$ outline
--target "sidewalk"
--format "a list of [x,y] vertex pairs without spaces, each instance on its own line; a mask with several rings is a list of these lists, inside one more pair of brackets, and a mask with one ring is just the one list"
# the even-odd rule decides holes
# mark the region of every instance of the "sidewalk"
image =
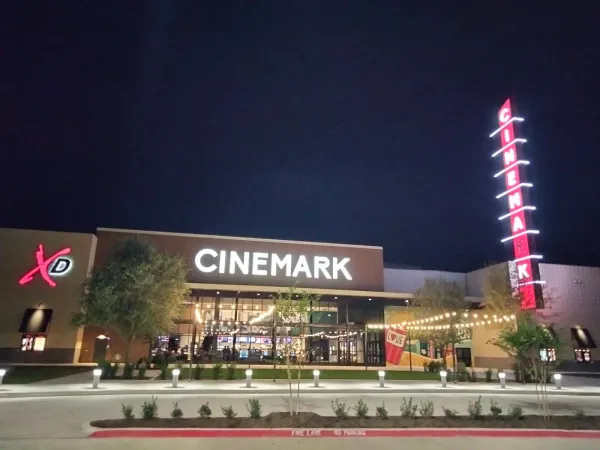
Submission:
[[[0,399],[4,398],[103,395],[162,394],[215,394],[230,395],[285,394],[289,392],[288,380],[279,380],[275,382],[268,380],[253,380],[251,388],[245,388],[245,380],[221,381],[204,380],[196,381],[179,380],[178,387],[173,389],[171,380],[134,381],[102,380],[98,389],[92,389],[92,380],[86,383],[58,384],[0,385]],[[428,381],[386,381],[384,388],[380,388],[377,381],[343,380],[320,380],[320,387],[314,388],[311,380],[302,380],[300,386],[303,393],[341,394],[374,393],[417,395],[421,393],[434,394],[490,394],[505,395],[524,394],[535,395],[535,386],[509,383],[505,389],[501,389],[498,383],[466,382],[456,384],[448,383],[444,389],[440,382]],[[557,396],[600,396],[600,386],[569,385],[568,380],[563,379],[563,387],[560,391],[550,384],[547,388],[548,395]],[[292,389],[296,389],[295,382]]]

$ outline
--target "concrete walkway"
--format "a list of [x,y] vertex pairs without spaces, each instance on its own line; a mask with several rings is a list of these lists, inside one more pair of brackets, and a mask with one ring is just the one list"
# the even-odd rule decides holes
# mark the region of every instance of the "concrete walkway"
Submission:
[[[164,381],[160,380],[142,381],[102,380],[98,389],[92,389],[92,383],[90,378],[87,383],[79,382],[67,384],[59,380],[54,383],[48,382],[25,385],[0,385],[0,398],[64,396],[150,394],[208,394],[235,395],[251,393],[255,395],[262,394],[285,394],[290,390],[286,380],[260,380],[252,381],[252,388],[245,388],[245,380],[223,381],[204,380],[194,381],[180,380],[177,388],[173,388],[170,380]],[[359,393],[397,393],[415,394],[419,393],[490,394],[526,394],[535,395],[535,385],[508,383],[506,389],[501,389],[499,383],[465,382],[456,384],[448,383],[446,387],[442,387],[440,382],[430,381],[387,381],[384,388],[379,387],[378,382],[362,380],[322,380],[318,388],[314,387],[311,380],[302,380],[300,386],[301,392],[308,393],[354,394]],[[565,377],[562,390],[558,390],[552,385],[548,385],[547,392],[549,396],[571,395],[580,396],[600,396],[600,386],[571,382]],[[296,389],[295,382],[292,389]]]

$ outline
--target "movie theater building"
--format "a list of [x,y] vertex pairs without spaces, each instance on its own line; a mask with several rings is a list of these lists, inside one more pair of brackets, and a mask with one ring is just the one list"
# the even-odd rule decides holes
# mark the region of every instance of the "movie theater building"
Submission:
[[[153,243],[162,252],[181,256],[187,264],[190,295],[184,301],[183,314],[168,335],[155,337],[150,343],[139,339],[132,348],[132,359],[164,353],[182,361],[188,361],[192,348],[196,357],[209,353],[225,356],[234,354],[244,362],[262,363],[287,339],[312,364],[383,366],[422,369],[422,363],[441,356],[431,342],[421,341],[403,331],[399,333],[367,326],[374,324],[396,324],[415,318],[415,308],[411,305],[413,294],[428,278],[445,278],[456,282],[465,293],[472,310],[479,306],[485,269],[467,273],[455,273],[384,267],[382,247],[227,237],[98,228],[96,235],[40,231],[0,229],[1,260],[0,287],[6,314],[0,316],[0,361],[62,363],[93,362],[101,359],[120,360],[124,353],[123,342],[109,329],[75,329],[70,324],[71,315],[77,311],[81,287],[89,272],[105,263],[116,243],[124,237],[139,236]],[[582,365],[600,359],[594,341],[600,331],[600,268],[540,264],[540,268],[555,298],[551,311],[539,312],[546,322],[553,323],[564,344],[557,352],[558,359]],[[286,338],[273,331],[280,326],[273,311],[273,294],[296,284],[299,290],[307,290],[319,296],[313,303],[303,333],[296,326]],[[463,341],[457,345],[456,358],[467,366],[486,367],[507,367],[511,364],[506,355],[488,343],[498,330],[493,325],[464,330]]]

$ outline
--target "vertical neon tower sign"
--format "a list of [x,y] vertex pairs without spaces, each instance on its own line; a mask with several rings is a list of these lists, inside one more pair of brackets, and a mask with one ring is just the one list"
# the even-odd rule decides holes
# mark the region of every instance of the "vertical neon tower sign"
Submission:
[[524,121],[521,117],[513,116],[510,99],[507,99],[498,112],[498,128],[490,135],[491,139],[499,134],[501,147],[492,154],[493,158],[501,157],[504,168],[493,176],[504,180],[505,190],[495,197],[508,204],[508,212],[498,219],[510,223],[510,235],[502,239],[502,243],[512,241],[514,254],[514,259],[511,263],[511,272],[516,272],[516,281],[513,286],[518,289],[521,301],[521,309],[525,310],[543,308],[543,300],[541,286],[544,282],[539,279],[539,270],[538,261],[543,257],[533,252],[534,247],[533,236],[539,234],[539,230],[531,229],[531,214],[536,208],[529,203],[529,190],[534,186],[524,178],[524,167],[530,164],[529,161],[520,159],[517,147],[526,142],[524,138],[517,137],[515,133],[515,125]]

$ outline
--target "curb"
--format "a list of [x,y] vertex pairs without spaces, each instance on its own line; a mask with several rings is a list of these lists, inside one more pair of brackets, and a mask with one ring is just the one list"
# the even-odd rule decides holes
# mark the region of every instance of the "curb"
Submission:
[[594,430],[511,429],[475,429],[463,428],[449,429],[429,428],[395,429],[295,429],[285,428],[279,429],[257,428],[223,429],[192,429],[188,428],[158,429],[128,428],[130,429],[97,429],[90,434],[88,438],[320,438],[349,438],[353,437],[362,438],[404,437],[421,438],[474,437],[509,438],[550,438],[573,439],[600,439],[600,431]]
[[[101,387],[97,390],[83,389],[70,391],[28,392],[12,392],[0,391],[0,399],[33,398],[97,396],[118,395],[161,395],[180,394],[184,393],[188,395],[237,395],[249,393],[256,395],[275,395],[288,394],[282,390],[273,390],[241,387],[237,390],[230,390],[188,389],[183,386],[176,388],[166,386],[161,388],[142,390],[112,390]],[[363,389],[327,389],[327,387],[301,390],[304,395],[313,393],[326,394],[401,394],[405,395],[414,394],[437,394],[442,395],[447,394],[498,395],[536,395],[535,391],[505,389],[483,390],[473,390],[449,388],[425,389],[418,390],[412,389],[375,388]],[[592,392],[572,391],[564,388],[559,391],[547,391],[548,397],[569,396],[600,397],[600,392]]]

